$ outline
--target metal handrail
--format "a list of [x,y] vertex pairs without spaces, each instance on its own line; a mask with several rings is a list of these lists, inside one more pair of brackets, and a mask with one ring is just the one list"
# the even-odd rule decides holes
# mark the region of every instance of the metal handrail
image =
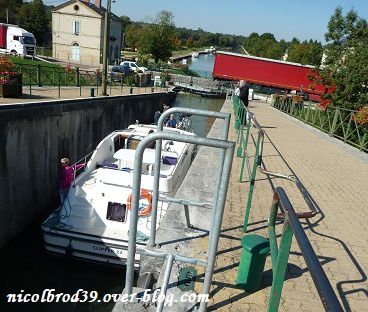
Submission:
[[[142,254],[146,252],[136,246],[138,218],[138,210],[141,182],[141,174],[143,155],[145,149],[149,143],[156,141],[156,152],[158,149],[158,162],[155,163],[155,177],[159,171],[157,164],[161,162],[161,149],[157,145],[162,139],[200,145],[217,148],[221,149],[225,151],[224,156],[223,167],[220,173],[223,173],[219,177],[219,187],[216,191],[216,199],[211,220],[211,227],[209,237],[209,244],[207,254],[207,263],[202,290],[202,294],[209,294],[210,290],[217,252],[218,244],[225,204],[227,191],[230,175],[235,143],[223,140],[197,137],[195,136],[168,132],[159,131],[153,133],[141,140],[137,147],[135,155],[132,194],[132,202],[129,231],[129,236],[126,275],[125,292],[128,295],[132,294],[133,287],[135,253]],[[165,270],[163,290],[167,290],[168,276],[170,275],[173,258],[168,256]],[[153,194],[158,196],[159,180],[154,183]],[[200,302],[200,311],[206,312],[207,302]],[[192,263],[194,259],[181,256],[182,262]],[[159,254],[167,254],[169,253],[157,250],[155,252]],[[162,311],[161,304],[156,311]],[[153,227],[153,219],[151,219],[151,227]],[[167,294],[161,293],[164,297]],[[155,208],[153,207],[153,213]]]
[[90,158],[94,152],[95,151],[93,151],[89,153],[82,158],[80,159],[72,165],[71,164],[72,169],[74,167],[75,169],[73,171],[73,179],[72,184],[74,188],[75,186],[75,182],[77,174],[77,170],[78,171],[75,167],[83,162],[86,166],[87,162],[87,158]]
[[[222,140],[227,140],[228,136],[230,123],[230,119],[231,115],[227,113],[211,111],[194,109],[181,107],[175,107],[167,110],[162,113],[158,121],[157,127],[157,131],[163,131],[164,123],[167,118],[172,114],[177,113],[182,113],[186,114],[206,117],[210,117],[224,120],[224,128],[222,136]],[[148,246],[152,247],[155,245],[156,233],[157,208],[158,206],[158,192],[153,194],[152,205],[152,224]],[[160,160],[160,155],[162,147],[162,140],[157,140],[156,143],[155,161],[156,165],[156,170],[154,174],[154,185],[158,184],[161,163]],[[218,169],[218,177],[221,177],[222,173],[225,156],[225,152],[223,149],[220,156],[220,163]],[[216,189],[218,191],[221,179],[217,179]],[[214,200],[214,204],[217,200],[217,194],[215,192]],[[215,209],[213,209],[212,218],[215,213]]]
[[[289,256],[293,233],[295,237],[319,295],[325,310],[330,311],[338,312],[343,310],[331,285],[315,253],[294,209],[287,196],[283,188],[277,186],[274,192],[270,215],[268,228],[270,244],[272,263],[273,278],[268,311],[278,311],[285,275],[286,268]],[[285,217],[284,222],[283,232],[281,236],[279,249],[277,245],[275,227],[278,208],[280,207]]]
[[[256,148],[254,158],[252,171],[250,171],[248,166],[250,184],[243,226],[244,234],[247,230],[252,202],[255,182],[256,178],[256,173],[257,171],[268,176],[276,177],[288,180],[296,184],[310,211],[300,212],[298,214],[299,218],[311,218],[317,214],[318,210],[308,191],[306,189],[300,180],[295,175],[287,175],[280,173],[270,171],[265,168],[262,160],[263,152],[263,148],[265,133],[255,116],[236,95],[233,98],[234,111],[238,121],[238,125],[236,126],[238,133],[238,140],[239,145],[237,153],[237,157],[243,157],[240,175],[240,182],[243,182],[243,177],[245,164],[249,157],[247,153],[247,149],[249,140],[251,127],[255,127],[257,130]],[[245,121],[247,121],[247,129],[245,139],[243,134],[244,130]],[[247,167],[249,164],[247,161]]]

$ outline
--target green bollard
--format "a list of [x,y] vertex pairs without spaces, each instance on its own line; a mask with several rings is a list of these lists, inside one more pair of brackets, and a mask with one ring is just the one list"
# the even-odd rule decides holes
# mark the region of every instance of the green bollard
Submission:
[[261,285],[265,262],[270,250],[269,240],[259,235],[251,234],[243,237],[241,242],[242,244],[242,250],[238,272],[236,282],[236,287],[243,289],[249,292],[253,292],[259,289]]
[[235,120],[234,129],[237,130],[238,130],[240,126],[240,120],[238,119]]

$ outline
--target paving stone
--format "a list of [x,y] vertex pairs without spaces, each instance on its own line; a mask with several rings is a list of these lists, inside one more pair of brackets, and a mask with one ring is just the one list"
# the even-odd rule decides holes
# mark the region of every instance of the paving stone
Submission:
[[[263,102],[252,101],[251,108],[266,133],[264,147],[264,164],[268,170],[288,175],[296,175],[308,190],[322,212],[308,221],[300,220],[303,227],[339,299],[346,295],[346,305],[352,311],[365,311],[368,305],[366,294],[362,289],[367,289],[367,284],[364,278],[368,271],[366,230],[368,229],[368,215],[366,211],[368,199],[368,189],[362,187],[367,185],[368,169],[368,155],[357,155],[357,151],[318,131],[274,109]],[[271,257],[267,257],[262,288],[258,291],[249,295],[234,287],[241,251],[240,239],[243,235],[242,228],[249,189],[248,176],[244,174],[244,182],[239,182],[242,158],[234,158],[218,250],[218,254],[213,281],[212,291],[214,295],[209,304],[209,311],[266,311],[270,294],[272,278]],[[294,236],[280,303],[279,311],[323,311],[323,307],[295,237]],[[295,184],[288,180],[277,178],[268,179],[267,176],[257,173],[250,217],[249,232],[268,237],[267,221],[269,217],[273,188],[277,186],[283,187],[296,211],[307,211],[308,207]],[[188,242],[188,255],[194,256],[203,255],[208,245],[208,237],[194,239]],[[255,149],[251,139],[247,151],[252,162]],[[234,118],[232,117],[230,140],[236,141],[237,137],[234,128]],[[226,101],[223,109],[231,112],[232,108],[230,101]],[[282,224],[276,226],[277,235],[282,233]],[[337,292],[337,286],[342,283],[342,293]],[[256,129],[252,128],[252,135],[256,138]],[[196,283],[196,289],[201,287],[203,283]]]

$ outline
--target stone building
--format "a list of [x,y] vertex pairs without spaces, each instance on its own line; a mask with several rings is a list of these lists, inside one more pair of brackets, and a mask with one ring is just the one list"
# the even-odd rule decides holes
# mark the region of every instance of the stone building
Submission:
[[[93,3],[88,0],[82,1],[76,0],[72,0],[55,7],[52,11],[52,43],[53,57],[60,60],[79,64],[97,65],[102,63],[102,58],[104,39],[105,8],[101,6],[101,0],[97,0]],[[121,54],[122,32],[122,26],[119,17],[112,13],[110,15],[110,27],[109,50],[108,57],[110,64],[120,61]]]

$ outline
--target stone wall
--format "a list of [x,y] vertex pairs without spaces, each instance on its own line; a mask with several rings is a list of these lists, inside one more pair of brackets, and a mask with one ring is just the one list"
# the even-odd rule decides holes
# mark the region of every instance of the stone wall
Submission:
[[0,248],[30,223],[41,216],[45,216],[49,213],[49,209],[57,204],[58,196],[59,159],[63,157],[69,157],[73,163],[93,150],[103,137],[117,129],[123,129],[137,120],[141,123],[152,123],[154,112],[161,109],[164,102],[171,104],[175,99],[175,92],[164,93],[144,94],[139,95],[93,98],[35,103],[4,105],[0,106],[0,225]]

